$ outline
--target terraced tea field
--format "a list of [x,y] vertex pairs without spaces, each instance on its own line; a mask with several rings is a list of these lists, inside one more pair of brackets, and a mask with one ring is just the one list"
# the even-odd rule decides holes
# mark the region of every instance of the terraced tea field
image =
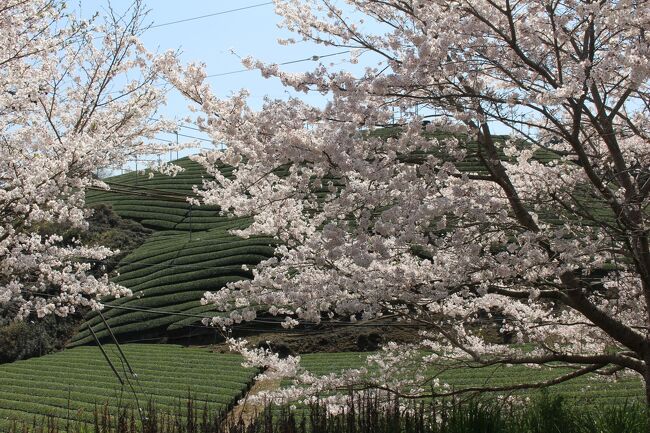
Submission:
[[[42,357],[0,366],[0,431],[8,430],[14,420],[30,423],[43,421],[45,416],[57,417],[60,425],[68,419],[75,421],[92,422],[94,409],[106,405],[111,412],[120,407],[144,407],[150,399],[164,412],[174,412],[183,405],[188,395],[192,395],[197,408],[202,409],[204,404],[214,411],[230,408],[249,388],[257,371],[241,367],[241,358],[236,355],[216,354],[204,349],[183,348],[175,345],[157,345],[133,344],[121,346],[139,378],[131,380],[136,396],[127,385],[121,386],[97,346],[80,347]],[[561,394],[579,404],[596,405],[618,404],[633,399],[643,399],[640,379],[629,377],[617,382],[605,382],[584,378],[553,387],[552,392]],[[428,371],[454,387],[493,386],[548,379],[559,373],[558,369],[533,369],[522,366],[477,369],[473,368],[444,371]],[[323,353],[302,355],[303,366],[316,374],[324,374],[363,365],[367,353]],[[104,345],[121,377],[126,377],[126,367],[120,363],[116,348],[111,345]],[[526,395],[534,395],[537,391],[526,391]]]
[[[192,187],[208,177],[204,169],[186,157],[173,162],[185,170],[174,177],[157,174],[151,178],[146,175],[131,173],[106,179],[112,190],[107,191],[91,191],[87,196],[88,205],[107,203],[121,217],[135,220],[156,231],[144,244],[122,260],[116,270],[119,275],[111,280],[133,290],[134,297],[108,301],[104,314],[113,332],[120,338],[130,335],[137,341],[140,333],[147,332],[149,336],[161,336],[169,332],[200,324],[201,317],[214,315],[205,313],[212,308],[200,305],[200,299],[206,291],[217,291],[229,282],[252,277],[251,273],[242,269],[243,264],[252,267],[273,254],[272,238],[260,238],[241,239],[228,234],[229,229],[246,227],[249,223],[247,219],[220,217],[218,208],[206,206],[190,206],[186,199],[193,194]],[[108,330],[99,315],[90,313],[88,323],[101,339],[108,336]],[[71,342],[72,347],[94,341],[85,324]],[[222,171],[227,175],[231,169],[225,166]],[[171,315],[160,311],[178,313]]]
[[[190,206],[186,198],[193,195],[193,186],[199,186],[209,177],[203,167],[186,157],[173,162],[185,170],[174,177],[157,174],[151,178],[146,174],[131,173],[106,179],[111,191],[90,191],[87,196],[88,205],[108,203],[119,216],[137,221],[156,231],[145,243],[121,261],[117,269],[119,275],[112,280],[132,290],[135,297],[116,300],[107,300],[108,306],[104,313],[113,332],[124,341],[132,341],[175,333],[179,336],[183,329],[199,325],[201,318],[214,315],[209,306],[201,306],[200,301],[205,291],[217,291],[227,283],[251,277],[251,273],[242,269],[243,264],[252,267],[273,254],[273,240],[269,238],[238,239],[228,233],[230,229],[247,227],[249,219],[220,216],[218,207],[202,206]],[[483,173],[485,168],[476,154],[476,144],[468,143],[466,159],[457,165],[462,172]],[[98,315],[90,314],[87,321],[100,338],[107,338],[108,331]],[[93,337],[84,325],[71,342],[72,346],[93,342]],[[552,153],[539,151],[535,158],[547,164],[558,157]],[[545,221],[561,223],[557,215],[546,214],[542,208],[537,212]],[[417,163],[427,157],[428,153],[416,152],[404,158]],[[396,129],[377,130],[377,135],[386,137],[400,133]],[[232,167],[222,167],[222,172],[228,177],[232,171]],[[444,157],[439,149],[432,151],[436,156]],[[324,194],[326,190],[317,190],[315,194]]]
[[[439,378],[441,382],[447,383],[453,388],[458,389],[472,387],[502,386],[548,380],[571,370],[556,368],[533,368],[525,366],[497,366],[482,368],[466,368],[451,370],[434,369],[430,368],[427,372],[427,376]],[[585,376],[549,388],[550,392],[560,394],[580,404],[601,406],[611,404],[618,404],[637,399],[643,402],[644,394],[640,377],[627,376],[615,381],[604,381],[601,377]],[[302,366],[316,374],[325,374],[338,371],[347,368],[355,368],[365,365],[365,358],[369,353],[327,353],[307,354],[301,356]],[[517,391],[518,395],[536,395],[537,390]],[[291,382],[285,381],[283,386],[288,386]]]
[[[87,205],[102,203],[110,204],[115,212],[122,217],[136,220],[145,226],[155,230],[197,231],[217,228],[226,229],[234,225],[242,224],[240,220],[219,216],[217,207],[201,206],[202,207],[190,206],[186,198],[193,195],[193,185],[201,186],[203,179],[210,178],[201,166],[187,158],[182,158],[172,163],[183,168],[182,172],[173,177],[157,174],[151,178],[146,174],[133,172],[105,179],[111,189],[107,191],[90,191],[86,197]],[[222,169],[226,175],[230,172],[230,168]]]
[[[192,234],[181,232],[155,234],[143,245],[123,260],[117,270],[120,274],[112,280],[133,290],[133,297],[113,300],[103,313],[113,332],[119,336],[134,332],[157,331],[161,334],[201,322],[201,316],[211,317],[216,314],[211,306],[201,306],[200,300],[206,291],[217,291],[229,282],[252,277],[250,271],[242,270],[243,265],[253,266],[273,254],[272,239],[262,237],[243,239],[229,235],[222,230],[216,229]],[[108,337],[108,330],[98,314],[90,314],[87,324],[93,327],[99,338]],[[72,346],[94,341],[85,324],[72,341]],[[172,311],[180,314],[164,314],[145,310]]]
[[[128,386],[121,386],[97,346],[76,348],[38,358],[0,365],[0,431],[7,431],[12,421],[39,422],[46,416],[54,416],[64,421],[68,419],[92,422],[94,408],[106,404],[111,412],[118,407],[137,408],[136,398]],[[195,399],[196,407],[202,409],[206,403],[211,410],[225,410],[237,401],[248,388],[257,371],[241,367],[241,357],[234,355],[216,354],[204,349],[193,349],[172,345],[122,345],[128,360],[138,376],[137,380],[131,379],[140,407],[145,407],[150,399],[158,408],[171,413],[184,404],[189,394]],[[115,346],[105,345],[106,350],[121,376],[126,377]]]

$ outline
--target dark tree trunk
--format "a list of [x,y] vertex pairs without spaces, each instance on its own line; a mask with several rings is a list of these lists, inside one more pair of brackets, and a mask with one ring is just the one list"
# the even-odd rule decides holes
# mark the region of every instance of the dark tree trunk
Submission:
[[647,353],[644,360],[646,367],[645,371],[643,375],[643,384],[645,388],[646,413],[646,432],[650,433],[650,353]]

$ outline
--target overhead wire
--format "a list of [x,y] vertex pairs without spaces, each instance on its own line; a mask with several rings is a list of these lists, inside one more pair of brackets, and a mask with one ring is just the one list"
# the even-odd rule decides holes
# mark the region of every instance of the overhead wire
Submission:
[[[131,366],[130,362],[128,360],[110,326],[104,316],[101,310],[98,312],[106,329],[109,333],[113,342],[119,353],[118,358],[120,360],[126,381],[135,399],[141,421],[144,425],[145,420],[144,413],[139,400],[138,395],[127,373],[127,367],[132,376],[135,380],[143,395],[144,391],[140,383],[137,375]],[[101,344],[97,336],[93,333],[95,340],[101,349]],[[92,330],[89,324],[87,324],[88,329]]]
[[186,192],[188,193],[182,192],[168,191],[161,189],[148,186],[138,185],[132,185],[123,182],[109,181],[104,182],[109,185],[114,185],[118,187],[128,188],[148,192],[158,193],[165,196],[174,196],[181,197],[185,199],[188,197],[195,197],[197,196],[190,191]]
[[[324,58],[345,54],[351,52],[350,50],[343,51],[322,55],[314,55],[310,57],[294,60],[277,63],[278,66],[281,66],[298,63],[312,61],[318,61]],[[206,75],[206,78],[210,78],[223,76],[241,73],[247,72],[259,69],[260,68],[247,68],[243,69],[225,72]]]
[[[421,329],[427,327],[420,324],[409,323],[374,321],[343,322],[339,321],[323,321],[319,323],[314,322],[302,321],[299,325],[306,326],[316,326],[320,329],[299,329],[286,330],[286,332],[305,333],[319,333],[326,330],[329,327],[380,327],[413,328]],[[154,314],[178,316],[189,318],[208,319],[213,316],[202,315],[183,312],[141,307],[130,307],[126,306],[105,304],[103,308],[142,312]],[[250,323],[277,325],[282,323],[281,319],[274,320],[255,319],[238,324],[236,329],[254,331],[270,331],[269,327],[259,328],[247,324]],[[187,324],[183,327],[213,329],[217,329],[216,327],[204,324],[200,325]],[[476,319],[475,323],[493,323],[498,322],[502,319]],[[86,325],[96,341],[99,340],[91,326],[87,323]],[[42,293],[43,296],[55,296],[51,294]],[[273,328],[272,332],[281,331]],[[157,338],[146,340],[159,340]],[[128,340],[132,342],[141,340]]]
[[139,191],[117,188],[112,188],[111,190],[107,190],[103,188],[91,186],[86,189],[94,191],[107,193],[112,192],[118,192],[122,194],[143,197],[162,199],[169,201],[171,201],[187,203],[187,198],[191,196],[191,194],[184,194],[183,198],[178,195],[174,195],[172,192],[168,195],[153,191],[151,192],[143,191]]
[[[351,52],[351,49],[322,55],[314,55],[309,57],[277,63],[277,65],[281,66],[305,62],[313,62],[321,60],[321,59],[346,54]],[[230,75],[258,70],[259,68],[247,68],[225,72],[206,75],[206,78],[211,78]],[[209,143],[213,145],[217,144],[212,139],[194,136],[177,132],[170,132],[170,134],[174,134],[181,137],[193,139]],[[193,130],[199,132],[205,132],[199,128],[187,125],[179,124],[178,127]],[[156,137],[153,139],[172,144],[178,144],[176,141],[160,137]],[[213,15],[206,15],[201,17],[211,16]],[[158,119],[150,118],[150,120],[156,120]],[[172,24],[177,22],[166,23],[168,24]]]
[[201,141],[208,142],[212,144],[215,144],[213,140],[207,138],[203,138],[181,133],[180,133],[173,132],[169,134],[174,134],[180,136],[180,137],[189,138]]
[[[124,261],[120,261],[118,265],[120,266],[129,265],[138,265],[142,268],[155,268],[157,267],[163,269],[169,268],[170,269],[202,270],[207,270],[214,269],[216,266],[206,266],[186,264],[160,263],[159,264],[153,263]],[[111,262],[105,259],[103,260],[91,260],[91,262],[96,263],[109,263]]]
[[[115,305],[105,304],[103,308],[142,312],[154,314],[178,316],[189,318],[208,319],[215,316],[202,315],[176,311],[171,311],[157,308],[135,307],[131,307],[120,305]],[[380,326],[416,327],[423,327],[417,324],[387,323],[368,323],[360,321],[356,322],[324,321],[320,323],[306,321],[302,321],[301,324],[308,326],[362,326],[360,327],[369,326],[373,327]],[[275,325],[280,325],[283,321],[282,319],[272,320],[258,319],[254,319],[246,322]]]
[[188,22],[221,15],[242,11],[269,5],[273,4],[272,0],[267,2],[260,3],[237,8],[226,10],[183,19],[151,25],[146,29],[152,29],[181,23]]
[[[364,321],[350,322],[333,321],[329,320],[318,323],[307,321],[301,321],[300,324],[306,326],[332,326],[355,327],[375,327],[382,326],[405,327],[412,327],[421,328],[422,326],[418,324],[391,322],[387,323],[383,322],[368,322]],[[189,318],[205,319],[215,317],[178,311],[171,311],[158,308],[136,307],[130,306],[104,304],[103,307],[107,309],[114,309],[149,313],[154,314],[178,316]],[[284,320],[280,319],[275,320],[269,319],[253,319],[241,323],[255,323],[275,325],[281,324]],[[56,295],[52,294],[26,291],[22,291],[46,297],[55,297]]]
[[184,128],[197,131],[200,132],[205,132],[199,128],[183,124],[179,124],[178,126],[182,128]]
[[[271,1],[267,1],[269,2],[260,3],[241,7],[232,9],[215,12],[198,16],[191,17],[178,20],[149,25],[145,30],[147,30],[188,22],[207,18],[217,16],[228,14],[260,7],[270,5],[274,3]],[[92,39],[95,40],[103,39],[106,36],[102,35],[94,36]]]

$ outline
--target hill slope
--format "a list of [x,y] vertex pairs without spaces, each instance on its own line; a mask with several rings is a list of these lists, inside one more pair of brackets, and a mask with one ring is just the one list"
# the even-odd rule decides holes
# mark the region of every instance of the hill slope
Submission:
[[[115,212],[122,217],[136,220],[144,226],[155,230],[198,231],[218,228],[223,229],[243,224],[242,220],[219,216],[219,208],[206,206],[197,207],[189,205],[187,196],[193,196],[192,186],[200,186],[203,179],[209,177],[204,169],[197,163],[186,157],[172,162],[183,168],[182,172],[173,177],[159,174],[149,177],[149,172],[141,173],[133,172],[105,179],[106,183],[112,188],[108,191],[95,190],[88,193],[86,199],[89,206],[101,203],[110,205]],[[225,166],[222,171],[227,175],[232,169]]]
[[[186,201],[194,185],[200,185],[207,174],[201,166],[186,158],[174,162],[185,170],[173,178],[157,174],[151,178],[146,175],[131,173],[106,179],[111,191],[92,191],[87,195],[88,205],[107,204],[121,217],[137,221],[155,232],[142,245],[120,261],[111,280],[133,290],[133,297],[107,301],[104,314],[111,329],[122,341],[165,337],[170,333],[199,325],[202,317],[211,317],[214,313],[206,314],[212,307],[199,304],[204,292],[218,290],[229,282],[252,277],[251,272],[242,269],[243,265],[253,266],[273,254],[272,239],[262,237],[243,239],[230,235],[228,231],[234,228],[243,228],[249,224],[248,219],[220,217],[218,207],[192,206]],[[71,342],[74,346],[95,341],[87,327],[92,327],[98,337],[105,339],[110,334],[98,313],[91,313]],[[223,168],[226,174],[230,168]]]
[[[242,270],[242,265],[255,265],[273,254],[273,240],[268,238],[239,239],[228,234],[229,229],[246,227],[249,223],[249,219],[220,216],[218,207],[189,205],[187,197],[193,195],[193,186],[200,186],[208,176],[201,166],[186,157],[174,162],[185,170],[173,178],[157,174],[151,178],[147,175],[132,173],[107,179],[111,191],[93,191],[87,195],[88,205],[107,204],[121,217],[135,220],[155,232],[144,244],[122,260],[117,268],[119,275],[112,280],[132,289],[135,297],[108,302],[105,314],[109,325],[118,336],[131,340],[159,337],[175,333],[184,328],[197,326],[203,316],[212,316],[209,306],[201,306],[200,300],[204,292],[218,290],[229,282],[251,277],[250,272]],[[462,172],[484,174],[486,170],[477,154],[477,144],[469,142],[465,159],[456,165]],[[561,225],[566,217],[530,203],[543,221]],[[403,160],[418,163],[431,154],[445,158],[445,146],[441,145],[430,152],[418,152],[404,156]],[[99,316],[91,313],[88,322],[101,339],[108,336],[107,328]],[[550,163],[557,160],[558,156],[548,151],[538,150],[533,157],[541,163]],[[85,325],[72,341],[74,345],[92,342],[93,338]],[[387,128],[374,133],[384,138],[399,135],[399,129]],[[596,203],[593,197],[586,196],[585,201],[602,210],[603,216],[611,219],[606,207]],[[445,134],[431,134],[430,138],[445,139]],[[227,177],[233,169],[225,166],[222,171]],[[494,137],[502,141],[507,137]]]

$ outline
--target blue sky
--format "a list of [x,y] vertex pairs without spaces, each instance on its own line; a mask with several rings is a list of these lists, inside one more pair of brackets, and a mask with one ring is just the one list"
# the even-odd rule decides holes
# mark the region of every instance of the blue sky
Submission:
[[[241,70],[242,66],[237,56],[252,56],[270,62],[284,62],[332,52],[336,50],[305,43],[295,46],[282,46],[277,43],[278,38],[288,36],[287,32],[276,27],[281,18],[276,15],[272,3],[260,6],[180,23],[151,28],[141,36],[146,46],[152,50],[180,49],[182,62],[199,61],[206,63],[208,74],[218,74]],[[267,3],[259,0],[221,0],[217,1],[185,0],[181,2],[169,0],[149,1],[150,13],[149,17],[155,26],[173,21]],[[284,93],[284,89],[278,83],[262,78],[258,72],[251,71],[209,78],[217,94],[224,96],[243,87],[251,91],[253,100],[258,100],[266,94],[280,98]],[[285,66],[289,70],[305,70],[314,66],[314,61]],[[118,0],[126,5],[130,0]]]
[[[180,50],[182,62],[202,62],[206,64],[208,74],[223,74],[243,69],[239,57],[251,56],[270,63],[280,63],[336,53],[343,50],[335,47],[326,47],[308,42],[285,46],[278,44],[277,39],[295,35],[277,27],[282,18],[274,13],[275,6],[264,0],[149,0],[146,7],[150,10],[147,21],[153,25],[140,38],[149,50],[161,52],[171,49]],[[277,79],[264,79],[257,70],[223,75],[209,79],[213,89],[217,95],[224,97],[243,88],[248,89],[251,95],[249,103],[256,108],[260,106],[265,95],[274,98],[283,98],[293,93],[281,85]],[[182,118],[188,115],[187,104],[179,94],[170,93],[168,107],[162,108],[161,113],[172,118]],[[347,64],[348,55],[337,55],[322,60],[326,64],[333,64],[337,67],[360,70],[361,66]],[[106,7],[106,0],[84,0],[81,4],[83,16]],[[310,60],[281,67],[288,71],[305,71],[313,69],[318,63]],[[131,4],[131,0],[111,0],[111,6],[117,11],[125,11]],[[325,100],[324,96],[299,94],[301,98],[320,105]],[[181,129],[182,134],[204,137],[200,132],[189,129]],[[171,24],[172,22],[218,13],[222,14]],[[175,139],[174,135],[162,134],[160,138]]]

